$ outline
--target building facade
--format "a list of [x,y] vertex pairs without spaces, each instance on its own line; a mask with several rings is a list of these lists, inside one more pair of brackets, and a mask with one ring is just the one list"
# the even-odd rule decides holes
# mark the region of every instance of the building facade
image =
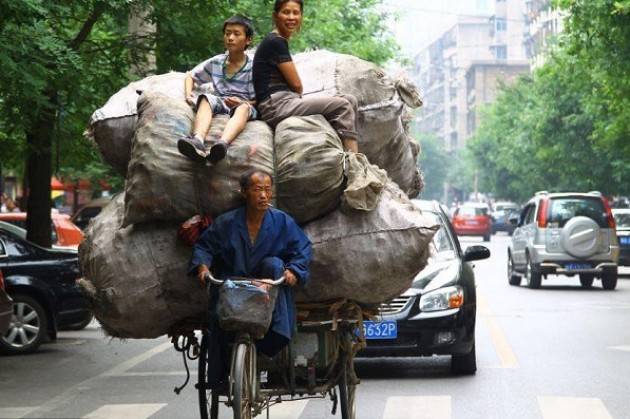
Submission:
[[494,100],[501,83],[509,83],[522,73],[529,71],[525,41],[528,31],[525,0],[494,0],[494,14],[475,17],[460,17],[457,22],[437,39],[417,54],[414,61],[413,73],[415,81],[422,91],[425,105],[415,118],[415,130],[424,134],[432,134],[442,139],[446,151],[455,151],[464,147],[467,141],[474,133],[479,121],[479,106]]
[[559,10],[552,7],[551,0],[526,0],[526,18],[528,27],[528,31],[525,43],[527,55],[532,69],[539,67],[544,64],[546,56],[552,51],[557,42],[558,35],[563,32],[565,14]]

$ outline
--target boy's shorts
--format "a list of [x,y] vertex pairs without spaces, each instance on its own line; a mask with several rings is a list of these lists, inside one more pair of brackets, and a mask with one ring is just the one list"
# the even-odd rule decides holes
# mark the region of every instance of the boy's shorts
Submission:
[[[197,102],[196,100],[197,105],[194,110],[196,111],[198,107],[199,101],[202,97],[207,99],[211,107],[213,115],[228,115],[232,117],[237,107],[231,108],[225,105],[223,98],[214,95],[209,93],[203,93],[198,95]],[[249,111],[249,115],[248,120],[250,121],[258,119],[258,113],[255,107],[248,103]]]

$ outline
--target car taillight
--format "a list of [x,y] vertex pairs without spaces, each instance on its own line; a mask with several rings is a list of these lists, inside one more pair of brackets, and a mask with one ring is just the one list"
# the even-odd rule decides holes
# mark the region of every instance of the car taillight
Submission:
[[548,215],[547,217],[548,211],[549,198],[543,198],[540,203],[539,210],[537,216],[537,223],[539,228],[545,228],[547,227]]
[[610,207],[606,199],[602,197],[602,201],[606,212],[608,227],[614,230],[616,229],[616,223]]
[[0,271],[0,289],[5,289],[5,287],[3,275],[1,269]]

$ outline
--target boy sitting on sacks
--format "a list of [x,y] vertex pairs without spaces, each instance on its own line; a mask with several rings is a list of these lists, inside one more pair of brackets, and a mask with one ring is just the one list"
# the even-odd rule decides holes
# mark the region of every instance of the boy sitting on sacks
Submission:
[[[289,343],[295,330],[296,316],[293,287],[304,284],[308,279],[312,253],[310,240],[292,218],[282,211],[270,208],[272,196],[272,179],[269,174],[259,170],[252,169],[243,174],[240,180],[241,191],[246,205],[221,215],[204,231],[195,244],[189,268],[189,274],[196,274],[202,285],[206,285],[206,274],[211,268],[218,278],[240,277],[277,279],[284,275],[286,281],[280,286],[272,316],[271,325],[265,336],[256,342],[257,349],[268,356],[273,356]],[[208,354],[208,383],[221,381],[221,375],[229,361],[226,351],[228,337],[219,327],[211,312],[209,328],[210,336]],[[270,284],[261,284],[263,288],[269,290]]]
[[[201,63],[188,73],[185,82],[185,93],[187,102],[194,107],[196,113],[192,134],[177,140],[180,153],[193,160],[202,163],[206,161],[215,164],[225,157],[229,145],[245,128],[247,121],[256,119],[255,96],[252,75],[252,60],[245,52],[251,43],[254,32],[250,19],[238,15],[225,20],[223,27],[224,45],[228,53],[215,56]],[[204,141],[209,131],[213,116],[219,114],[228,114],[230,118],[220,138],[206,154]],[[197,96],[193,91],[195,86],[211,82],[214,88],[214,94],[201,93]]]

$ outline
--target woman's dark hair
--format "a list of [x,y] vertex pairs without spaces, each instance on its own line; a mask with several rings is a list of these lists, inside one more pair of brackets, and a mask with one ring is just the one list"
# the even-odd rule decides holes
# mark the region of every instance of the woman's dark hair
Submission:
[[303,2],[303,0],[276,0],[274,6],[274,11],[275,13],[279,13],[283,5],[288,2],[291,1],[298,3],[300,6],[300,10],[303,12],[304,7]]
[[236,15],[229,18],[224,22],[223,27],[223,33],[228,25],[232,25],[236,24],[241,25],[245,28],[245,33],[247,38],[252,38],[254,34],[254,29],[252,23],[250,19],[242,15]]
[[251,184],[251,178],[255,175],[259,175],[266,176],[270,178],[273,185],[273,176],[269,173],[263,170],[253,168],[248,170],[242,174],[239,180],[240,188],[241,186],[241,191],[245,192]]

